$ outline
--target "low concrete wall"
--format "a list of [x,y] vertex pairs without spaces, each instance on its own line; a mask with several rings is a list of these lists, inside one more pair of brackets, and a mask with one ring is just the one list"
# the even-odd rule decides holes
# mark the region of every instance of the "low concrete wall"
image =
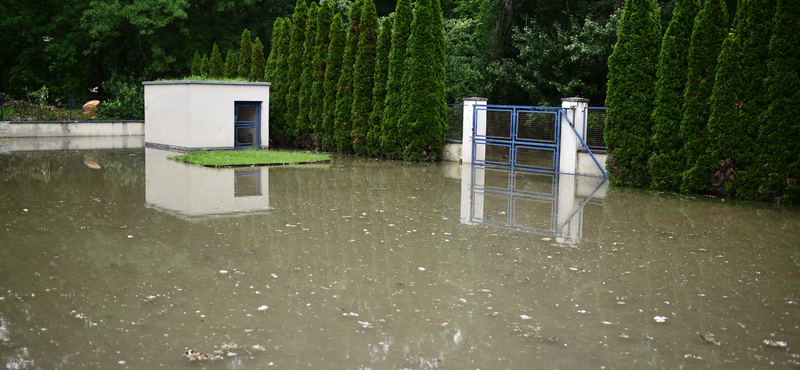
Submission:
[[0,138],[0,153],[32,152],[47,151],[87,151],[110,150],[140,150],[144,148],[144,136],[109,136],[104,137],[52,137],[30,138]]
[[[603,173],[599,170],[597,166],[591,157],[588,153],[580,150],[577,154],[577,167],[575,173],[583,175],[589,175],[594,176],[603,177]],[[601,166],[605,169],[606,164],[607,154],[603,153],[593,153],[595,157]]]
[[454,142],[448,141],[445,145],[442,152],[439,156],[439,160],[443,161],[454,162],[460,162],[461,160],[462,146],[461,142]]
[[0,138],[31,138],[54,137],[97,137],[120,136],[144,136],[144,121],[121,121],[22,121],[0,122]]

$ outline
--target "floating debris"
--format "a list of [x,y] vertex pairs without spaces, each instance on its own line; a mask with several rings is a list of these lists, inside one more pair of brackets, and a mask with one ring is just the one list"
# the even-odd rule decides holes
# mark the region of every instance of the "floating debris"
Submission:
[[762,342],[766,345],[770,347],[781,348],[786,348],[788,345],[788,343],[784,341],[765,340]]
[[364,321],[358,321],[359,324],[364,328],[373,328],[373,325],[371,323]]
[[238,344],[237,344],[233,342],[229,343],[224,343],[221,345],[221,349],[225,351],[233,350],[238,348]]
[[419,271],[423,271],[427,270],[423,267],[419,267],[419,269],[418,267]]
[[664,323],[667,319],[667,317],[663,316],[655,316],[654,319],[657,323]]
[[258,311],[264,311],[268,309],[268,306],[266,305],[262,305],[257,308]]
[[630,336],[623,332],[624,333],[620,333],[619,337],[625,339],[629,339],[630,337]]
[[265,351],[265,348],[259,344],[256,344],[252,346],[252,349],[256,351]]
[[447,322],[445,322],[441,324],[441,327],[445,327],[449,325],[449,323]]
[[527,320],[531,319],[531,317],[523,314],[523,315],[518,316],[523,320]]
[[199,360],[216,360],[223,358],[220,356],[211,354],[211,355],[201,352],[199,352],[193,349],[186,348],[183,356],[189,358],[190,361]]
[[219,273],[222,274],[226,274],[229,272],[226,270],[220,270]]
[[698,333],[699,336],[705,341],[712,344],[720,346],[722,344],[714,339],[714,334],[708,333],[710,334],[706,334]]

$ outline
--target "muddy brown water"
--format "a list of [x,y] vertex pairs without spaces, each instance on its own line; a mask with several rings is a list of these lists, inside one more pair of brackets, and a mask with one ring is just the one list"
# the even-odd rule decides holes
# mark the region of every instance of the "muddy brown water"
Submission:
[[[168,161],[166,153],[148,149],[143,152],[1,154],[0,193],[0,367],[7,369],[568,369],[732,369],[797,368],[800,358],[800,214],[799,209],[611,189],[597,180],[533,175],[447,164],[411,164],[338,158],[328,165],[251,169],[209,169]],[[223,357],[218,360],[192,361],[182,356],[186,347]],[[239,348],[221,348],[234,342]]]

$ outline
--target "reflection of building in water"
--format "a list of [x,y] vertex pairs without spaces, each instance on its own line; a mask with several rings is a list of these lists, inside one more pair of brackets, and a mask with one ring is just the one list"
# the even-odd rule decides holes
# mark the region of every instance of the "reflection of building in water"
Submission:
[[579,242],[582,238],[583,208],[591,199],[603,200],[608,184],[602,179],[569,175],[560,175],[467,165],[461,165],[461,223],[469,225],[481,224],[496,227],[554,237],[561,242]]
[[269,209],[269,169],[265,167],[250,167],[238,169],[229,168],[219,169],[186,164],[167,159],[178,153],[148,148],[145,150],[146,168],[146,203],[148,207],[174,214],[182,218],[191,220],[209,218],[238,216],[267,213]]

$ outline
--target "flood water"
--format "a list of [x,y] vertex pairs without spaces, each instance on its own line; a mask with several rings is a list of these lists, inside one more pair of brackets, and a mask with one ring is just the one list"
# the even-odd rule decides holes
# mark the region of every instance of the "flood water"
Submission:
[[[169,161],[166,152],[149,149],[129,152],[0,154],[0,368],[13,369],[731,369],[797,368],[800,358],[800,210],[612,189],[597,179],[534,175],[448,164],[410,164],[337,158],[330,165],[213,170]],[[191,361],[182,355],[188,347],[223,359]]]

